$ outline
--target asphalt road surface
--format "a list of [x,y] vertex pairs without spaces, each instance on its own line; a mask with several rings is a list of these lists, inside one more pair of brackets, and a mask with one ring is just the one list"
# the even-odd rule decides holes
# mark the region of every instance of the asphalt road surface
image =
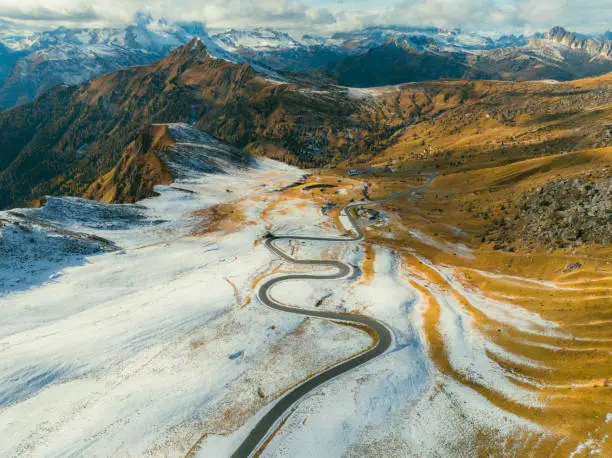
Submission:
[[293,406],[313,390],[336,377],[366,363],[384,353],[392,343],[392,333],[384,324],[370,317],[346,313],[323,311],[286,306],[275,301],[269,294],[272,287],[281,282],[302,279],[338,279],[346,277],[352,272],[352,267],[340,261],[330,260],[301,260],[293,258],[277,247],[274,241],[281,240],[343,242],[357,242],[365,237],[351,212],[352,207],[382,204],[398,198],[417,193],[429,187],[435,175],[431,174],[424,185],[406,192],[398,193],[379,201],[364,201],[352,203],[344,207],[343,212],[350,222],[356,235],[352,237],[277,236],[271,235],[265,241],[267,248],[286,261],[304,265],[333,267],[337,271],[331,274],[289,274],[273,278],[263,283],[258,292],[258,299],[268,307],[285,312],[335,321],[340,321],[365,326],[375,333],[377,338],[373,346],[355,356],[321,372],[307,379],[289,391],[275,403],[271,409],[260,419],[236,451],[232,454],[233,458],[249,457],[257,451],[275,424],[283,418]]

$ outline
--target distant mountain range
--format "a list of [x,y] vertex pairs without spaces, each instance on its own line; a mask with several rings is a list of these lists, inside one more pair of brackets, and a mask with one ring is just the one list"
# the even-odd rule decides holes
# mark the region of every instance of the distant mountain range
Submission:
[[60,28],[27,36],[8,36],[0,37],[0,105],[7,107],[26,102],[41,94],[51,87],[61,84],[78,84],[104,73],[126,67],[151,63],[163,58],[172,50],[187,43],[194,37],[200,37],[211,53],[218,57],[225,57],[227,53],[210,40],[204,26],[199,23],[169,23],[162,19],[154,19],[149,15],[139,14],[136,18],[136,24],[124,28],[78,29]]
[[248,30],[229,30],[211,35],[201,23],[173,23],[144,14],[137,14],[133,25],[123,28],[81,29],[61,28],[28,36],[0,35],[0,106],[9,107],[29,101],[54,86],[78,84],[104,73],[126,67],[151,63],[163,58],[173,49],[199,36],[211,55],[235,62],[248,62],[262,72],[265,67],[278,72],[315,73],[341,85],[364,87],[437,79],[491,79],[514,80],[547,79],[566,80],[612,72],[612,43],[609,32],[600,37],[588,37],[555,27],[547,33],[527,37],[510,35],[494,39],[474,33],[433,28],[395,27],[372,27],[356,31],[337,33],[329,37],[306,35],[298,39],[284,32],[263,28]]
[[307,36],[298,41],[286,34],[267,29],[244,31],[232,30],[212,36],[213,40],[228,51],[279,71],[322,72],[334,77],[341,85],[365,87],[405,82],[454,78],[515,80],[546,79],[566,80],[612,72],[612,43],[608,33],[601,37],[589,37],[569,32],[560,27],[554,27],[549,32],[528,37],[509,35],[495,39],[477,34],[433,28],[387,27],[371,27],[363,30],[339,33],[327,38]]

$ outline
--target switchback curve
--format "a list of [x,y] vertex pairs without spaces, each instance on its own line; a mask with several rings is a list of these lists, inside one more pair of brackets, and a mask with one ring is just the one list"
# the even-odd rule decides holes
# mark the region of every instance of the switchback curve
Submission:
[[349,221],[356,234],[354,237],[325,237],[285,235],[281,236],[270,235],[265,241],[266,247],[284,260],[296,264],[333,267],[337,271],[331,274],[288,274],[267,280],[258,289],[258,298],[263,304],[280,311],[339,322],[340,321],[363,326],[374,332],[377,337],[374,345],[358,354],[308,378],[283,395],[257,423],[232,456],[232,458],[243,458],[255,453],[277,421],[281,420],[288,410],[314,389],[334,378],[364,364],[382,354],[389,348],[392,342],[392,333],[386,325],[372,318],[363,315],[298,308],[284,305],[274,300],[269,294],[273,286],[286,281],[305,279],[337,279],[347,277],[353,269],[342,261],[328,260],[301,260],[293,258],[276,246],[274,242],[280,240],[343,242],[355,242],[364,239],[364,234],[351,212],[352,207],[382,204],[401,197],[417,193],[429,187],[435,175],[432,173],[424,185],[405,192],[398,193],[379,201],[364,201],[352,203],[344,207],[342,211]]

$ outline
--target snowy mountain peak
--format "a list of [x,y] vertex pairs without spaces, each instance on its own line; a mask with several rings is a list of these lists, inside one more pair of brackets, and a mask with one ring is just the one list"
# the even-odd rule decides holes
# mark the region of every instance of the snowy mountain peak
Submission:
[[150,63],[163,58],[173,50],[190,42],[195,36],[199,39],[190,44],[193,52],[199,52],[203,49],[212,56],[232,61],[243,60],[240,56],[235,56],[221,48],[211,40],[204,25],[196,22],[171,23],[162,18],[155,18],[145,13],[136,13],[135,24],[122,28],[69,28],[63,27],[27,36],[3,38],[0,44],[0,54],[13,53],[9,58],[4,58],[0,64],[0,106],[11,106],[28,101],[55,85],[62,84],[77,84],[101,74],[125,67]]
[[434,38],[421,35],[401,35],[392,37],[388,40],[387,44],[391,44],[406,51],[411,50],[422,52],[437,52],[440,50],[438,42]]
[[153,17],[150,13],[138,12],[137,11],[134,15],[134,20],[136,25],[142,28],[146,28],[149,24],[153,22],[154,18]]
[[574,32],[570,32],[559,26],[555,26],[543,36],[547,40],[562,45],[569,49],[582,51],[593,57],[601,57],[609,59],[612,59],[612,41],[608,40],[601,41],[595,38],[585,36]]
[[212,37],[220,46],[229,51],[235,51],[241,48],[256,50],[266,50],[295,48],[301,46],[301,43],[286,33],[268,28],[254,28],[256,29],[238,30],[233,29],[222,33],[216,34]]

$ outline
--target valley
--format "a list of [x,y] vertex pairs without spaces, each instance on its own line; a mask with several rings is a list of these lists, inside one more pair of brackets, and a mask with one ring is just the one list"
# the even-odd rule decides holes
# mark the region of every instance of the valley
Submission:
[[[2,358],[7,363],[2,391],[2,453],[23,455],[110,452],[120,455],[228,456],[236,452],[263,415],[300,387],[345,364],[352,370],[302,394],[296,403],[276,411],[277,419],[251,446],[262,456],[308,453],[421,455],[460,454],[469,449],[479,454],[551,454],[608,453],[612,406],[609,401],[611,264],[608,246],[571,246],[551,253],[545,246],[508,250],[480,240],[487,227],[477,211],[537,185],[529,171],[537,170],[569,177],[611,166],[610,149],[481,166],[431,174],[421,170],[387,171],[383,166],[349,177],[340,169],[315,171],[304,180],[305,171],[262,158],[236,162],[226,151],[228,147],[188,125],[157,126],[165,145],[158,154],[180,178],[154,188],[158,195],[132,204],[93,204],[79,198],[49,198],[43,208],[1,212],[3,253],[44,242],[57,248],[38,253],[27,265],[2,263],[0,268],[15,275],[3,285]],[[342,315],[366,324],[374,319],[388,327],[391,337],[368,364],[350,365],[376,346],[382,335],[342,322]],[[357,206],[364,197],[381,203],[367,206],[373,211],[340,210]],[[59,248],[78,236],[93,248]],[[222,173],[201,173],[210,157]],[[347,267],[336,280],[335,262]],[[77,288],[88,292],[77,298],[71,293]]]
[[453,28],[384,26],[300,38],[269,28],[209,30],[199,23],[167,21],[138,13],[135,24],[116,28],[61,28],[24,36],[0,34],[0,106],[0,175],[0,456],[236,457],[321,456],[577,456],[612,456],[612,63],[610,35],[586,36],[555,27],[544,33],[490,37]]

